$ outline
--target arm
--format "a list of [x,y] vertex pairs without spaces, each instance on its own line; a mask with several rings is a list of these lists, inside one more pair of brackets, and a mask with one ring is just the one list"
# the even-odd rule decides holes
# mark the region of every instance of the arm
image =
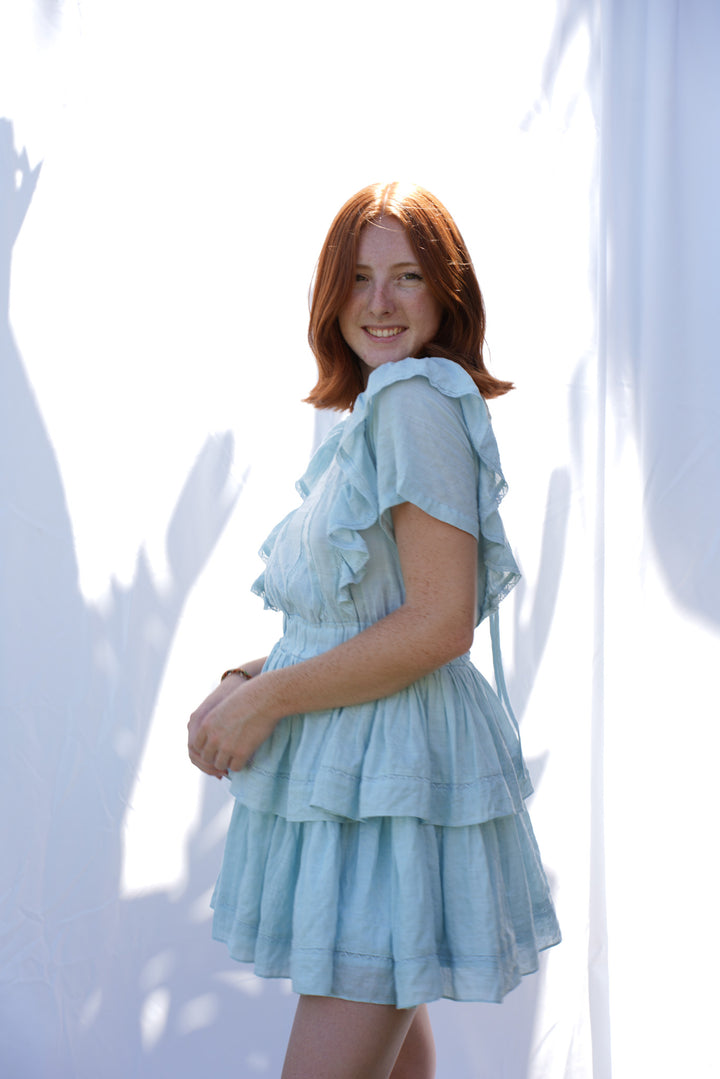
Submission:
[[475,617],[477,544],[473,536],[432,517],[408,502],[392,508],[393,521],[405,588],[405,600],[398,609],[348,641],[320,655],[289,667],[264,673],[236,687],[203,714],[194,713],[189,723],[191,759],[210,774],[223,774],[228,770],[240,770],[284,716],[362,703],[395,693],[469,649],[472,641]]

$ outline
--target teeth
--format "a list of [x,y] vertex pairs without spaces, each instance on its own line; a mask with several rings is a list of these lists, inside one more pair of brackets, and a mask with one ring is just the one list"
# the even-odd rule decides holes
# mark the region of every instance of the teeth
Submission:
[[368,333],[372,336],[382,338],[394,337],[395,336],[402,332],[402,328],[398,327],[386,329],[374,329],[366,327]]

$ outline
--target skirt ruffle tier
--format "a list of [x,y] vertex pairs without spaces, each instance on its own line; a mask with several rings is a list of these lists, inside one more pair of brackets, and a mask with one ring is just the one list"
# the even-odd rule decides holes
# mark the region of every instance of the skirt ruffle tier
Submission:
[[538,953],[561,939],[532,831],[525,812],[470,826],[442,827],[409,817],[383,817],[360,822],[314,821],[297,822],[249,809],[239,802],[235,805],[228,840],[228,850],[213,897],[213,937],[227,944],[232,958],[253,964],[258,976],[291,978],[294,992],[409,1007],[442,997],[465,1001],[499,1002],[524,976],[538,969]]
[[[560,940],[558,924],[524,800],[532,790],[514,729],[496,695],[465,656],[391,697],[367,705],[283,720],[246,769],[231,776],[235,803],[222,867],[213,898],[213,936],[226,944],[233,959],[253,964],[259,976],[290,978],[295,992],[407,1007],[442,997],[460,1000],[498,1002],[527,974],[537,970],[539,952]],[[268,661],[267,668],[293,663],[308,652],[304,626],[294,619]],[[314,647],[320,650],[330,645],[313,626]]]

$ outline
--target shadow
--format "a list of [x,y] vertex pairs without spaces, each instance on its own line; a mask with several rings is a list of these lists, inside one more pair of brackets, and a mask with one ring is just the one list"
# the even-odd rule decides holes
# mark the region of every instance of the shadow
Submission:
[[566,103],[563,120],[565,128],[569,125],[579,102],[589,94],[597,118],[601,80],[601,7],[597,0],[557,0],[555,21],[546,53],[542,72],[540,93],[521,125],[524,130],[531,126],[535,117],[548,108],[552,100],[558,80],[558,75],[570,47],[578,33],[586,32],[589,44],[584,82],[578,82],[576,91]]
[[[0,628],[0,720],[5,736],[0,806],[4,828],[0,883],[0,1069],[6,1079],[144,1075],[137,1054],[126,1070],[119,1032],[134,1027],[127,1044],[141,1049],[142,969],[157,953],[158,941],[145,941],[142,934],[166,926],[166,945],[177,957],[191,935],[193,895],[179,904],[161,895],[126,904],[119,900],[122,832],[130,793],[143,753],[166,660],[186,600],[231,515],[241,491],[230,480],[234,441],[229,433],[206,441],[180,494],[166,531],[170,584],[156,585],[144,551],[139,553],[133,582],[126,588],[115,584],[103,610],[87,605],[79,589],[71,523],[57,462],[10,326],[9,293],[12,250],[38,184],[40,166],[31,171],[25,153],[16,153],[10,121],[0,119],[0,358],[3,366],[0,400],[0,584],[3,600]],[[189,880],[214,878],[207,865],[206,835],[201,830]],[[98,1055],[89,1061],[84,1051],[97,1031]],[[237,991],[226,990],[219,1006],[229,1011]],[[187,1014],[184,1021],[198,1039],[198,1017]],[[215,813],[218,807],[208,800],[202,812]],[[134,982],[137,991],[122,996]]]
[[608,343],[608,390],[621,430],[635,442],[641,472],[644,520],[666,588],[682,609],[716,630],[720,622],[720,501],[716,496],[720,455],[720,367],[717,362],[717,298],[720,293],[720,223],[717,212],[717,192],[720,185],[720,145],[708,135],[715,130],[720,81],[716,58],[720,29],[720,10],[715,5],[675,6],[672,15],[652,20],[647,10],[633,11],[614,4],[613,68],[605,106],[605,200],[610,258],[607,301]]
[[[520,1079],[530,1074],[541,980],[537,973],[528,976],[503,1000],[502,1004],[464,1004],[442,1001],[432,1004],[432,1014],[439,1019],[457,1047],[455,1065],[463,1064],[466,1073],[476,1079]],[[570,477],[566,468],[553,471],[548,485],[540,562],[530,605],[528,588],[523,576],[515,589],[515,602],[507,607],[514,614],[511,630],[514,639],[512,671],[506,672],[509,697],[522,731],[522,722],[547,644],[560,589],[570,513]],[[535,789],[539,787],[547,761],[546,755],[525,758]],[[501,634],[507,618],[503,605],[500,616]],[[473,1008],[471,1021],[464,1013]],[[467,1030],[472,1030],[472,1038],[467,1037]],[[550,878],[551,891],[555,882]],[[544,961],[541,953],[540,970]]]
[[[592,712],[588,718],[592,758],[587,777],[590,824],[590,863],[587,948],[590,959],[587,970],[577,971],[578,1008],[586,1010],[591,1033],[592,1067],[597,1075],[611,1074],[611,1038],[607,951],[607,917],[604,808],[605,802],[604,754],[605,717],[601,703],[604,699],[604,538],[595,524],[593,617],[594,641]],[[600,132],[604,90],[603,53],[603,6],[595,0],[557,0],[555,21],[546,53],[539,96],[520,127],[526,130],[552,106],[556,91],[567,95],[558,102],[563,130],[569,129],[581,102],[589,100],[596,129]],[[522,717],[548,641],[560,585],[570,515],[573,477],[567,469],[555,471],[550,480],[544,520],[541,556],[532,610],[523,617],[525,586],[521,580],[515,610],[514,636],[516,664],[509,682],[510,697]],[[570,389],[571,414],[570,441],[572,469],[576,475],[594,474],[604,466],[605,434],[604,379],[598,375],[598,448],[596,461],[587,462],[582,421],[586,413],[582,401],[587,392],[586,362],[593,357],[581,356]],[[525,1056],[521,1072],[502,1067],[478,1070],[478,1079],[494,1079],[507,1074],[515,1079],[532,1073],[531,1036],[539,986],[522,987],[517,992],[516,1032],[520,1030]],[[574,93],[568,94],[567,80],[561,81],[562,67],[583,35],[588,45],[583,79],[573,79]],[[587,284],[596,293],[602,268],[598,225],[587,236],[589,270],[596,275]],[[536,787],[544,769],[545,760],[528,760],[528,766]],[[604,504],[601,497],[594,513],[604,528]],[[598,155],[595,171],[596,183],[600,182],[601,159]]]
[[[513,653],[516,658],[513,672],[507,677],[510,699],[519,719],[524,713],[548,643],[561,583],[570,513],[571,479],[567,469],[555,469],[549,480],[544,517],[540,559],[533,591],[532,605],[528,611],[528,589],[523,576],[516,587],[517,598],[514,607],[513,639]],[[531,769],[534,778],[539,778],[538,771]]]
[[[209,1064],[245,1078],[279,1076],[297,1001],[285,982],[256,979],[250,967],[231,961],[224,945],[211,942],[208,882],[215,881],[220,863],[231,800],[227,785],[206,781],[199,825],[188,843],[188,884],[180,897],[164,890],[121,900],[112,941],[107,951],[107,966],[94,996],[88,998],[79,1017],[76,1043],[77,1075],[92,1077],[154,1079],[158,1076],[202,1074]],[[112,1061],[108,1062],[108,1031],[113,1039]]]

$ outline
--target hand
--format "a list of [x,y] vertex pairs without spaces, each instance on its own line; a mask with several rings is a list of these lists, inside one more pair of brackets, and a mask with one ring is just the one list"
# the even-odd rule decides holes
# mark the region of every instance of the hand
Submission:
[[245,679],[238,675],[229,675],[210,695],[192,715],[188,724],[188,748],[190,759],[194,765],[207,774],[217,778],[227,776],[228,772],[241,770],[266,738],[272,733],[275,723],[259,712],[256,704],[258,679]]
[[201,724],[217,705],[221,703],[237,689],[240,681],[240,676],[227,676],[202,703],[197,710],[193,712],[188,723],[188,751],[191,762],[203,772],[219,779],[224,777],[225,772],[221,772],[204,762],[194,743]]

